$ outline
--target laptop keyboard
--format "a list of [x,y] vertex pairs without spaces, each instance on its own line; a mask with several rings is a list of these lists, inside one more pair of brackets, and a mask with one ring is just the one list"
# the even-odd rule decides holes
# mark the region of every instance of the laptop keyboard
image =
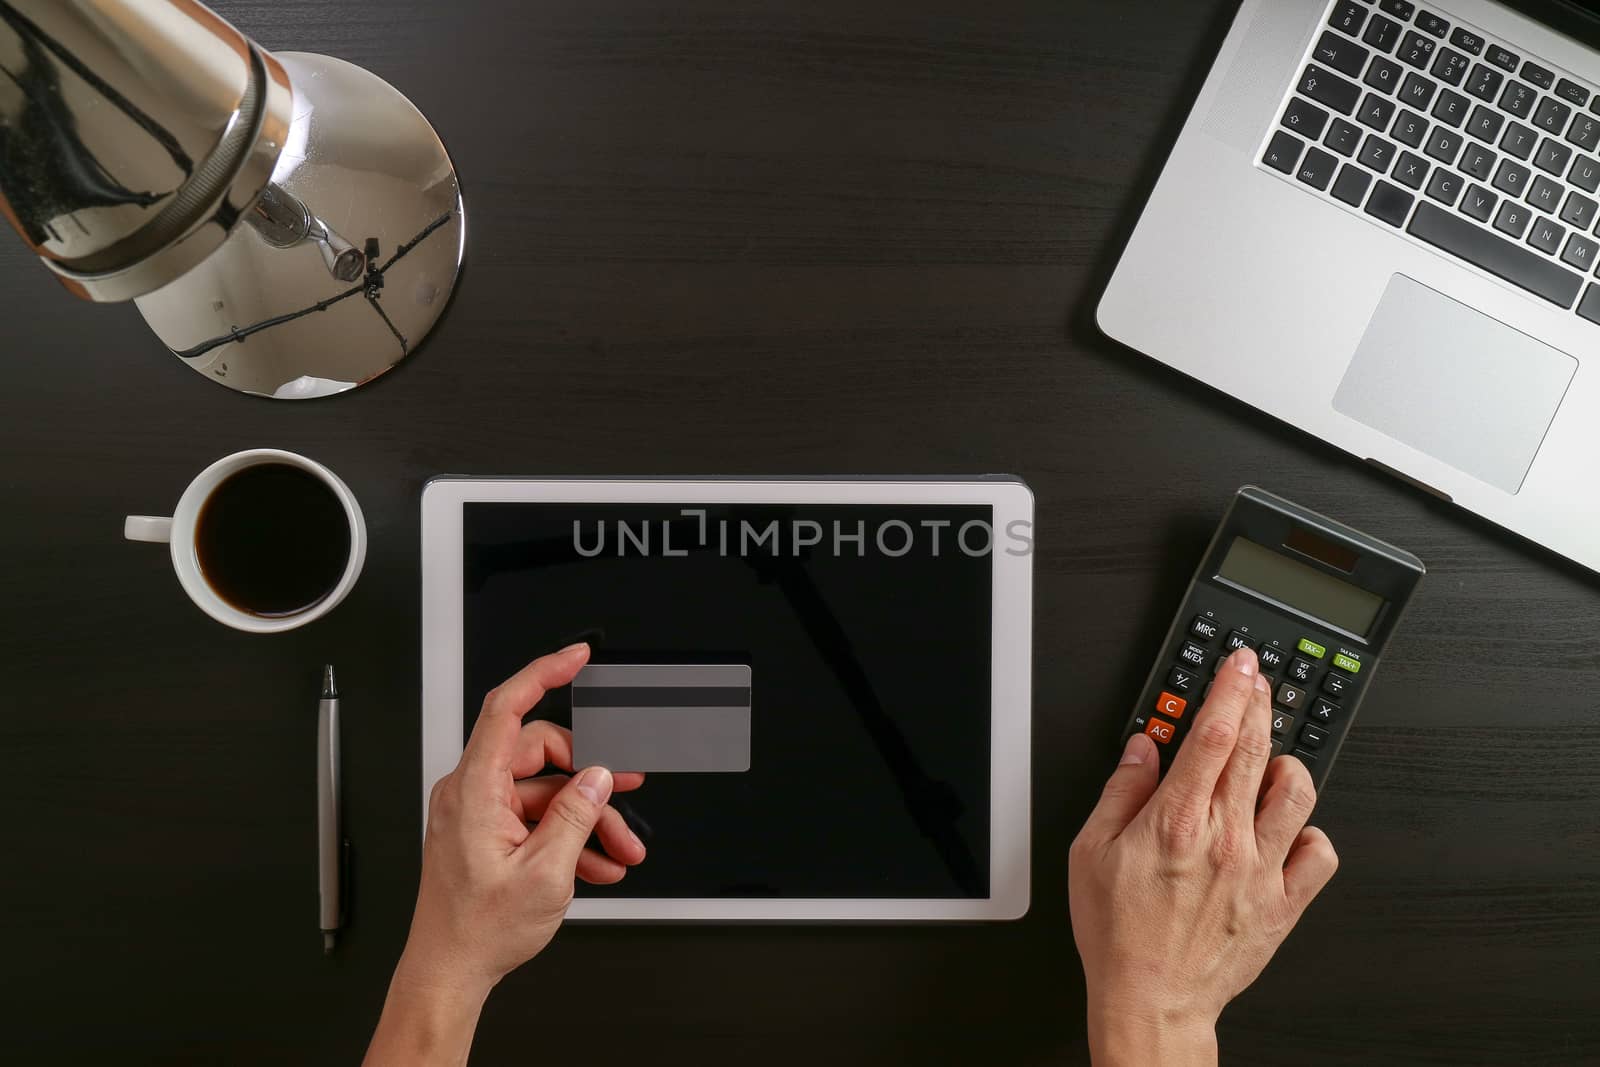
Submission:
[[1406,0],[1335,0],[1312,45],[1292,94],[1264,148],[1261,165],[1421,242],[1600,324],[1600,117],[1600,96],[1589,84],[1561,73],[1524,50]]

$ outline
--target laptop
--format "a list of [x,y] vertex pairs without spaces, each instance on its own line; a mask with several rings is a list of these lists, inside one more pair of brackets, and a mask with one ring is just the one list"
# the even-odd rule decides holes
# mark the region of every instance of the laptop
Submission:
[[1600,494],[1591,492],[1600,436],[1600,0],[1246,0],[1098,307],[1099,327],[1111,337],[1588,567],[1600,571]]

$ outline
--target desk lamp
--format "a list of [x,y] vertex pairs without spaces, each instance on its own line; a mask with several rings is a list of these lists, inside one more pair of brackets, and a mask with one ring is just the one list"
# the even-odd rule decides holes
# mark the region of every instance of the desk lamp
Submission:
[[459,277],[466,235],[456,170],[429,122],[399,92],[375,75],[341,60],[309,53],[268,53],[196,0],[0,0],[0,212],[69,291],[89,301],[134,301],[150,327],[174,354],[214,383],[277,400],[331,395],[368,382],[401,360],[436,324]]

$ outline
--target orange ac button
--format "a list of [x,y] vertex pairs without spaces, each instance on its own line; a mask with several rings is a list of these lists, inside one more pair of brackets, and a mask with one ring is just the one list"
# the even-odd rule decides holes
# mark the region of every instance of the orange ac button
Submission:
[[1169,692],[1163,691],[1156,702],[1155,711],[1173,718],[1181,718],[1187,706],[1187,700]]
[[1144,732],[1157,742],[1164,745],[1169,743],[1174,739],[1176,727],[1172,724],[1161,719],[1152,717]]

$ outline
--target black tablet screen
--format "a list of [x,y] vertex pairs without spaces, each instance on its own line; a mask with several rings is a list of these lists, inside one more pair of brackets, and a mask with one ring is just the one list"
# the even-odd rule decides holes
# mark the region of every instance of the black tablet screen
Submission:
[[[469,732],[484,694],[533,656],[598,630],[593,663],[746,664],[750,667],[750,770],[740,773],[658,773],[621,801],[649,849],[648,859],[617,888],[579,887],[583,896],[857,898],[983,898],[989,896],[991,555],[1024,547],[1005,530],[993,530],[987,505],[881,506],[466,503],[464,509],[464,726]],[[548,695],[536,716],[570,724],[569,689]]]

